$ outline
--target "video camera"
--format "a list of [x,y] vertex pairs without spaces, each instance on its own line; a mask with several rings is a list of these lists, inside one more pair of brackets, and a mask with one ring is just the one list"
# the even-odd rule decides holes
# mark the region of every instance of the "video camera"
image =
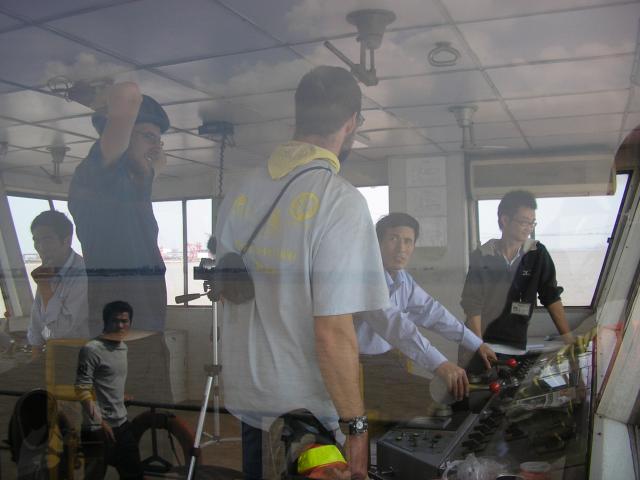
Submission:
[[201,258],[199,266],[193,266],[193,276],[194,280],[199,280],[212,283],[216,281],[216,263],[215,259],[209,258]]
[[[211,299],[216,301],[221,297],[230,302],[237,304],[246,302],[254,298],[254,288],[252,279],[245,265],[241,255],[232,252],[224,255],[216,264],[215,260],[208,258],[202,258],[199,265],[194,267],[193,274],[195,280],[201,280],[205,282],[205,290]],[[180,300],[188,301],[193,299],[191,295],[180,296]],[[176,302],[183,303],[178,301],[178,297],[176,297]]]

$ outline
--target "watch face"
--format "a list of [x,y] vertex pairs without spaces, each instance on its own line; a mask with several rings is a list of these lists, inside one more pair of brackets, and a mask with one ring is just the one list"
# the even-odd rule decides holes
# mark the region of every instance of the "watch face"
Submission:
[[358,430],[362,430],[364,427],[364,422],[361,420],[357,420],[355,423],[355,428]]

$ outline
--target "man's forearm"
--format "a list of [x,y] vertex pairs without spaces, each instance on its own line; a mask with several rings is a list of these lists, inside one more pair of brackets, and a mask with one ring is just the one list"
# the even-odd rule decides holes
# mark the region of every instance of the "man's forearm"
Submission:
[[142,100],[142,96],[138,87],[135,83],[129,82],[116,84],[111,87],[108,94],[107,105],[107,123],[101,135],[100,144],[104,165],[108,166],[116,162],[127,149],[129,145],[131,133],[137,117]]
[[341,418],[347,419],[364,414],[364,405],[360,393],[359,383],[360,377],[358,349],[358,345],[353,324],[352,315],[345,315],[316,317],[314,326],[316,351],[318,362],[325,385]]
[[546,307],[558,331],[563,337],[566,342],[569,343],[573,340],[570,327],[566,319],[564,308],[561,300],[559,300],[551,304]]
[[482,339],[481,324],[481,315],[470,315],[472,316],[467,316],[467,320],[466,325],[469,329],[481,339]]
[[84,396],[79,392],[80,402],[84,411],[90,419],[97,423],[102,423],[102,417],[98,408],[89,391],[89,396]]

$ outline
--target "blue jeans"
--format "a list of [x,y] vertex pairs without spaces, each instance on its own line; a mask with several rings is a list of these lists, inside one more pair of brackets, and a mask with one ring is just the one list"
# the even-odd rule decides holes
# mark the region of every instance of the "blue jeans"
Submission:
[[260,480],[263,478],[262,465],[262,430],[251,426],[241,421],[242,433],[242,470],[247,480]]

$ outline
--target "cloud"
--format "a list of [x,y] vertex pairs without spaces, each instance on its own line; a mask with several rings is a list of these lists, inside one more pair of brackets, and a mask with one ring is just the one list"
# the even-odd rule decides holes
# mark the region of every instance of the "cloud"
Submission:
[[295,59],[270,63],[262,61],[255,63],[244,63],[234,67],[235,73],[223,82],[213,82],[206,80],[199,76],[194,77],[193,82],[197,87],[210,92],[216,96],[224,96],[245,95],[280,90],[287,88],[295,88],[300,78],[311,69],[311,65],[305,59]]
[[46,64],[43,83],[45,83],[50,79],[57,76],[64,76],[74,81],[81,80],[90,80],[94,79],[112,77],[122,72],[128,70],[122,65],[106,62],[100,62],[92,53],[79,53],[74,63],[68,64],[58,61],[51,61]]

